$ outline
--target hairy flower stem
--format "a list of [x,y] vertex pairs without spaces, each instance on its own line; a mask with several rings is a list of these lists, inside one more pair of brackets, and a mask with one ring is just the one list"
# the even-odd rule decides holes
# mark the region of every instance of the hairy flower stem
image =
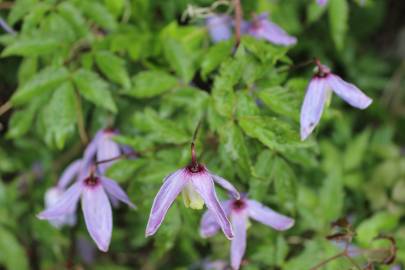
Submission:
[[239,46],[241,38],[241,27],[243,12],[241,5],[240,0],[234,0],[235,18],[235,46],[236,48]]
[[315,266],[310,269],[311,270],[316,270],[321,269],[321,267],[339,258],[344,257],[353,265],[356,269],[361,270],[361,267],[349,256],[347,248],[344,251],[337,254],[322,261]]
[[193,168],[197,169],[198,165],[195,150],[195,141],[198,134],[199,128],[200,130],[201,122],[202,122],[201,119],[200,119],[194,131],[191,144],[191,164]]

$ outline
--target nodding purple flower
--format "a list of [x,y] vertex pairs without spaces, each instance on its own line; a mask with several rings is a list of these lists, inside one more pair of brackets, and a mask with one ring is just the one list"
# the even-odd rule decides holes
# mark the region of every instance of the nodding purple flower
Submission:
[[163,184],[155,198],[152,207],[145,234],[148,236],[155,234],[162,222],[169,208],[178,195],[182,192],[184,202],[186,206],[195,209],[202,209],[205,203],[208,209],[212,211],[214,218],[218,223],[227,238],[232,240],[233,236],[233,231],[230,223],[225,213],[218,200],[214,186],[214,182],[218,184],[227,190],[236,198],[240,197],[239,193],[231,183],[219,176],[212,173],[202,164],[196,163],[194,148],[194,144],[192,144],[192,163],[187,167],[180,169],[166,177]]
[[305,140],[312,132],[320,120],[325,105],[332,92],[332,91],[353,107],[361,109],[365,109],[372,103],[372,99],[367,96],[359,89],[354,85],[343,80],[338,76],[332,73],[328,67],[320,64],[318,60],[316,61],[317,67],[317,71],[315,75],[311,80],[307,88],[307,91],[301,109],[300,124],[301,126],[300,130],[301,140]]
[[328,0],[316,0],[317,4],[321,6],[325,6],[327,4]]
[[242,25],[242,33],[246,33],[258,39],[264,39],[274,44],[287,46],[294,45],[297,41],[296,37],[291,36],[286,32],[279,26],[272,22],[268,18],[268,13],[263,13],[254,17],[251,22],[246,23],[245,21]]
[[231,38],[232,34],[231,25],[232,27],[232,20],[229,16],[225,15],[214,15],[216,16],[211,16],[206,19],[206,26],[208,29],[208,31],[212,41],[215,43],[225,40],[227,40]]
[[[246,249],[246,234],[249,217],[268,226],[280,231],[286,230],[290,228],[294,225],[294,220],[286,216],[282,215],[254,200],[249,200],[244,196],[238,200],[239,199],[233,199],[222,202],[223,209],[230,218],[234,231],[234,238],[231,243],[231,265],[234,270],[239,269],[243,257]],[[205,212],[201,221],[200,231],[201,237],[210,237],[217,233],[220,227],[217,222],[214,214],[210,209],[206,212]]]
[[91,175],[86,178],[78,181],[69,187],[63,194],[56,204],[38,214],[38,218],[42,219],[53,220],[74,213],[76,210],[77,204],[80,198],[86,226],[90,235],[96,243],[99,249],[106,252],[109,246],[112,232],[112,215],[111,204],[108,198],[110,196],[129,205],[130,207],[135,208],[135,206],[130,200],[126,194],[116,182],[103,176]]

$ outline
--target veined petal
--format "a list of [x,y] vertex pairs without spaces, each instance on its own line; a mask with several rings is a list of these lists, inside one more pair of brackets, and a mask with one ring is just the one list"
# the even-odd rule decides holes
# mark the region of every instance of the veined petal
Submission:
[[231,242],[231,265],[233,270],[238,270],[239,268],[246,249],[246,235],[248,216],[245,210],[243,211],[233,212],[231,215],[231,222],[233,226],[234,230],[234,238]]
[[231,38],[232,34],[231,29],[231,18],[228,16],[210,16],[212,17],[207,18],[206,23],[210,36],[213,42],[216,43],[223,40],[227,40]]
[[[64,190],[58,187],[53,187],[49,189],[48,189],[45,194],[45,207],[48,209],[52,207],[59,202],[59,201],[62,197],[64,192]],[[57,218],[56,218],[49,220],[50,224],[57,228],[61,228],[64,225],[68,225],[73,226],[76,222],[76,216],[74,212],[72,212],[72,213],[64,215],[62,215]]]
[[125,203],[132,208],[136,208],[136,206],[132,203],[127,195],[123,189],[113,180],[109,179],[105,177],[101,177],[101,181],[103,186],[104,187],[106,192],[112,197],[121,201]]
[[248,200],[248,212],[250,217],[263,224],[271,227],[275,229],[280,231],[290,229],[294,224],[294,220],[286,216],[282,215],[254,200]]
[[372,103],[372,99],[367,96],[358,88],[354,85],[347,82],[343,80],[338,76],[330,73],[326,79],[328,84],[333,91],[340,97],[352,106],[360,109],[364,109],[368,107]]
[[225,235],[229,239],[233,239],[233,232],[232,227],[227,217],[225,212],[221,206],[218,200],[217,196],[215,192],[214,183],[211,177],[208,172],[203,172],[199,173],[192,174],[191,180],[196,190],[204,200],[206,204],[208,209],[212,211]]
[[[205,238],[210,237],[216,234],[220,228],[220,226],[215,215],[211,210],[207,210],[204,214],[201,220],[200,227],[200,235]],[[229,216],[230,212],[230,201],[228,200],[226,201],[221,202],[221,206],[222,206],[226,214],[226,216]]]
[[146,229],[145,235],[150,236],[154,234],[160,226],[169,208],[173,202],[182,190],[184,186],[188,181],[184,174],[184,169],[181,169],[165,178],[164,182],[154,200]]
[[101,184],[97,184],[93,186],[87,186],[83,189],[82,202],[82,208],[87,229],[90,235],[97,245],[100,250],[105,252],[108,251],[109,246],[111,238],[112,230],[112,211],[110,203],[102,185]]
[[76,210],[76,206],[82,192],[83,188],[83,183],[77,182],[64,192],[60,199],[55,205],[51,207],[46,209],[36,216],[40,219],[54,219],[72,213]]
[[328,91],[326,83],[324,78],[318,78],[314,77],[310,82],[307,89],[303,104],[301,108],[300,122],[301,126],[301,140],[305,140],[312,132],[316,126],[319,122],[321,118],[326,100],[328,96]]
[[63,172],[57,184],[59,188],[64,189],[66,188],[74,177],[78,175],[81,167],[81,159],[79,159],[74,161],[63,171]]
[[[109,132],[104,132],[100,139],[97,142],[97,161],[101,161],[110,159],[118,157],[121,153],[120,151],[120,147],[116,142],[112,140],[113,133]],[[104,162],[98,165],[99,169],[102,174],[106,171],[106,169],[112,165],[115,161],[111,161],[109,162]]]
[[257,22],[253,22],[250,28],[249,33],[257,38],[265,39],[270,42],[275,44],[288,46],[294,44],[298,41],[295,37],[291,36],[284,30],[279,26],[272,22],[268,19],[268,15],[265,13],[256,17]]
[[240,199],[240,195],[236,188],[228,181],[225,179],[217,175],[210,173],[212,177],[215,182],[216,183],[225,189],[236,199]]

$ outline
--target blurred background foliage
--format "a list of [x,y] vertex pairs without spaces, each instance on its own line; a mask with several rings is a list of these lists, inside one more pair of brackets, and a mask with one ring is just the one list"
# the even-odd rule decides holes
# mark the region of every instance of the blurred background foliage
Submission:
[[[186,209],[179,198],[171,209],[156,237],[145,239],[144,231],[150,208],[164,176],[189,162],[189,143],[198,120],[204,119],[197,143],[199,159],[213,171],[234,183],[241,192],[296,219],[295,228],[281,234],[253,221],[248,232],[248,244],[243,269],[308,269],[339,250],[324,238],[330,231],[330,223],[341,216],[347,216],[357,229],[355,245],[368,248],[379,232],[395,236],[398,245],[397,264],[405,265],[405,173],[404,138],[405,2],[393,0],[332,0],[324,7],[317,6],[314,0],[268,0],[242,1],[245,19],[262,12],[269,12],[272,20],[298,38],[298,44],[291,48],[280,47],[245,36],[233,57],[234,39],[212,45],[203,19],[179,20],[189,4],[206,7],[214,1],[158,0],[43,0],[0,1],[0,15],[15,31],[1,34],[0,91],[1,104],[12,107],[1,118],[0,164],[0,266],[5,269],[95,269],[99,270],[152,269],[202,269],[205,261],[228,260],[229,243],[221,234],[209,239],[199,238],[198,227],[202,212]],[[35,216],[43,207],[44,191],[55,184],[64,166],[81,155],[87,141],[99,128],[116,127],[122,133],[115,140],[131,146],[140,154],[136,160],[120,160],[109,169],[108,175],[121,184],[138,207],[136,212],[125,207],[114,209],[114,228],[110,251],[106,254],[96,251],[86,231],[81,214],[75,227],[58,230]],[[307,84],[312,75],[312,67],[289,69],[291,65],[318,57],[346,80],[354,83],[375,101],[366,111],[355,110],[335,97],[310,141],[300,142],[298,134],[300,108]],[[350,269],[346,261],[339,260],[322,268],[332,270]],[[226,199],[226,193],[218,189],[221,198]],[[365,258],[355,258],[364,264]]]

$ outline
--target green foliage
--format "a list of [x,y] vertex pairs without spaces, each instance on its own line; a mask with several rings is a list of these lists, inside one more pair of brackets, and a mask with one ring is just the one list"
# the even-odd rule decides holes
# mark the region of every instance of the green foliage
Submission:
[[[213,44],[202,18],[180,19],[188,4],[206,8],[215,1],[81,0],[17,0],[8,8],[9,1],[2,3],[1,16],[17,32],[0,34],[1,54],[1,119],[2,136],[0,143],[0,269],[64,269],[69,262],[76,269],[122,270],[129,269],[197,269],[208,260],[229,260],[229,241],[220,234],[208,239],[201,239],[198,229],[203,212],[185,208],[180,197],[175,201],[157,234],[152,238],[144,238],[144,231],[153,200],[165,176],[190,163],[190,142],[199,120],[201,125],[196,138],[196,157],[213,172],[229,180],[244,194],[296,219],[294,227],[282,234],[250,219],[247,247],[243,269],[309,269],[321,261],[340,252],[340,248],[324,239],[331,232],[330,223],[341,216],[348,216],[358,232],[353,244],[364,249],[374,243],[373,238],[381,233],[396,237],[398,248],[397,263],[405,265],[405,235],[404,229],[405,176],[403,102],[403,52],[375,41],[375,37],[387,44],[393,44],[399,24],[387,11],[392,1],[378,0],[364,1],[330,0],[326,6],[318,6],[315,0],[280,1],[241,1],[245,20],[251,20],[253,14],[268,12],[272,20],[299,40],[295,46],[278,46],[245,34],[236,48],[236,37]],[[42,209],[45,191],[55,185],[63,170],[72,161],[82,156],[87,139],[103,128],[116,128],[121,132],[114,140],[135,150],[136,155],[118,160],[107,170],[106,175],[120,184],[138,208],[134,212],[122,205],[114,209],[114,229],[109,254],[96,253],[93,262],[87,262],[78,243],[89,239],[79,206],[77,226],[56,229],[47,222],[38,220],[35,215]],[[344,79],[353,83],[374,99],[368,110],[358,110],[347,105],[335,96],[325,111],[320,123],[308,140],[302,142],[299,137],[300,109],[314,66],[304,64],[315,57],[319,58]],[[324,269],[340,270],[352,267],[346,259],[330,262]],[[217,186],[216,190],[221,200],[228,199],[226,192]],[[222,12],[227,8],[222,6],[215,11]],[[359,263],[365,263],[365,258],[358,257]]]

